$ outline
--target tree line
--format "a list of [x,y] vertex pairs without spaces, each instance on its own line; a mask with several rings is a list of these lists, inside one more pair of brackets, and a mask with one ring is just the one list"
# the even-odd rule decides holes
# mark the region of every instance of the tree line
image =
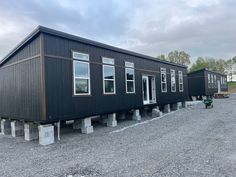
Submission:
[[206,68],[212,71],[214,71],[219,72],[223,74],[227,74],[229,77],[230,81],[232,81],[233,75],[236,74],[236,56],[231,59],[226,60],[222,59],[219,59],[211,57],[198,57],[196,61],[191,65],[190,55],[184,51],[179,51],[175,50],[168,53],[168,55],[161,55],[157,57],[158,59],[167,61],[183,65],[189,66],[188,68],[188,72],[191,72]]

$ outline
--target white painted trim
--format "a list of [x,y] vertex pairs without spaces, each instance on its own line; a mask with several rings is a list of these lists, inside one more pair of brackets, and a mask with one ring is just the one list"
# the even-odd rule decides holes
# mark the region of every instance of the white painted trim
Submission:
[[[170,69],[171,83],[171,92],[176,92],[176,73],[175,70],[171,69]],[[175,89],[173,91],[172,88],[172,71],[174,75],[174,77]]]
[[[168,89],[167,87],[167,77],[166,68],[162,68],[164,67],[160,68],[161,72],[161,91],[162,93],[166,93]],[[166,82],[162,82],[162,74],[166,75],[165,76],[165,80]],[[166,90],[162,90],[162,84],[164,83],[166,86]],[[162,71],[163,70],[165,71]]]
[[[149,92],[149,86],[148,81],[149,83],[148,78],[148,76],[146,75],[142,75],[142,89],[143,93],[142,91],[143,95],[142,93],[143,97],[143,104],[145,105],[150,103]],[[147,96],[147,100],[144,100],[144,91],[143,82],[144,78],[146,81],[146,88],[147,94],[146,92]]]
[[[135,72],[134,68],[130,67],[125,67],[125,78],[126,92],[128,94],[134,94],[135,92]],[[133,76],[133,80],[127,80],[127,69],[129,69],[133,70],[134,74]],[[127,87],[127,83],[129,82],[133,82],[133,86],[134,90],[133,92],[128,92]],[[129,63],[131,63],[130,61]]]
[[[157,100],[156,102],[157,98],[156,100],[156,80],[155,75],[144,75],[146,74],[142,75],[142,87],[143,103],[144,105],[151,104],[156,104]],[[144,94],[143,82],[143,78],[147,78],[147,92],[148,90],[147,95],[147,101],[144,101],[144,96],[143,92]],[[152,90],[152,94],[154,99],[152,100],[150,100],[149,87],[149,77],[152,77],[153,81],[152,79],[152,84],[153,88],[150,90]]]
[[102,57],[102,60],[103,64],[114,65],[114,59],[105,57]]
[[[89,62],[81,61],[73,60],[73,79],[74,89],[73,87],[74,91],[74,95],[76,96],[81,95],[90,95],[91,93],[91,86],[90,71],[90,66]],[[75,63],[83,63],[88,65],[88,77],[76,77],[75,74]],[[75,87],[76,85],[75,80],[77,79],[88,79],[88,93],[76,93],[76,87]]]
[[[89,54],[79,52],[73,51],[72,52],[72,58],[75,59],[85,61],[89,61],[89,57],[90,59]],[[88,59],[81,58],[77,57],[79,58],[75,57],[75,54],[78,54],[83,55],[88,57]]]
[[[116,84],[115,79],[116,81],[115,77],[116,78],[115,70],[115,66],[106,64],[103,64],[103,94],[108,95],[112,95],[116,94]],[[114,69],[114,79],[105,79],[104,76],[105,76],[104,73],[104,67],[110,67]],[[105,80],[109,80],[107,81],[111,80],[109,81],[114,81],[114,92],[112,92],[106,93],[105,90]]]
[[[182,71],[178,71],[179,80],[179,92],[183,92],[184,90],[183,76],[183,72]],[[182,89],[180,89],[181,87],[180,86],[182,83]],[[182,80],[182,82],[180,82],[181,78]],[[180,73],[181,73],[181,74],[180,75]],[[181,77],[180,78],[180,76],[181,76]]]

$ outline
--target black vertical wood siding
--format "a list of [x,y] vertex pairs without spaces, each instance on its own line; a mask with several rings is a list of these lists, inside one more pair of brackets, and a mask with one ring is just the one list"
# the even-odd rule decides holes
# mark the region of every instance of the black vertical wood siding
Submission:
[[[221,79],[222,78],[220,77],[227,78],[226,75],[211,71],[203,69],[203,70],[196,71],[188,74],[188,82],[189,96],[211,96],[218,92],[218,88],[209,88],[208,85],[208,73],[211,74],[216,75],[216,84],[218,84],[217,82],[219,79],[221,83]],[[224,85],[221,84],[221,91],[228,91],[228,89],[227,85],[228,84]],[[218,87],[218,85],[215,86]]]
[[5,62],[4,62],[0,68],[0,117],[8,117],[14,119],[18,119],[32,121],[39,121],[41,115],[40,78],[40,65],[39,38],[38,36],[31,41],[30,41],[17,52],[10,58]]
[[[135,108],[143,108],[142,87],[142,74],[149,74],[155,76],[156,84],[157,105],[161,105],[169,103],[174,103],[186,100],[188,96],[188,90],[186,72],[186,68],[151,60],[122,53],[95,46],[90,45],[56,36],[45,34],[45,68],[46,90],[46,99],[47,121],[55,121],[59,119],[67,119],[80,118],[100,114],[124,111]],[[72,62],[71,55],[73,50],[84,53],[88,53],[90,56],[91,96],[73,96],[73,83]],[[116,95],[103,95],[102,60],[101,56],[115,59],[116,89]],[[134,62],[135,68],[135,86],[136,90],[135,94],[125,94],[125,61]],[[168,93],[163,93],[160,92],[161,87],[160,80],[160,67],[165,67],[167,71]],[[176,93],[170,93],[170,69],[176,70]],[[183,71],[184,79],[184,92],[179,92],[178,71]]]
[[40,49],[39,45],[40,39],[39,35],[36,36],[23,47],[16,53],[10,58],[5,62],[1,65],[3,66],[11,64],[28,58],[31,57],[38,55],[39,55],[40,51]]

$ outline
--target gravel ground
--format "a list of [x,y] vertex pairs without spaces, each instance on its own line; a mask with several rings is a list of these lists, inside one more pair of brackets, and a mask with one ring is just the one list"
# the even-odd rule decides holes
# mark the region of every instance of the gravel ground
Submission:
[[114,128],[105,127],[100,125],[95,125],[95,133],[88,135],[84,135],[74,130],[69,126],[62,129],[61,141],[49,146],[39,146],[37,141],[30,142],[26,142],[21,138],[14,138],[10,136],[0,135],[0,177],[6,177],[15,176],[19,177],[28,176],[39,177],[43,176],[48,177],[55,176],[61,177],[74,176],[72,177],[86,176],[121,177],[125,176],[129,177],[162,176],[174,177],[209,176],[236,176],[236,95],[231,95],[231,98],[214,100],[214,109],[205,109],[202,103],[174,112],[159,119],[143,118],[141,123],[128,120],[118,122],[118,126]]

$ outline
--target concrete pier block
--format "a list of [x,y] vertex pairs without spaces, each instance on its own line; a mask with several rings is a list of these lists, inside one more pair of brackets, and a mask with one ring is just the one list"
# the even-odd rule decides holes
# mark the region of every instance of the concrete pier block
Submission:
[[82,125],[82,124],[81,120],[74,120],[73,125],[73,129],[78,129],[76,130],[81,129]]
[[26,141],[30,141],[35,140],[39,138],[39,134],[38,127],[36,124],[32,123],[25,123],[24,126],[24,137]]
[[38,127],[39,131],[39,144],[42,145],[49,145],[54,143],[54,126],[50,124],[46,125],[41,125]]
[[116,127],[117,126],[116,113],[112,113],[114,114],[108,114],[107,122],[107,126],[110,127]]
[[91,124],[91,119],[89,116],[88,118],[82,119],[81,130],[82,133],[87,134],[93,133],[93,126]]
[[11,125],[10,120],[6,119],[2,119],[1,122],[1,130],[2,134],[6,135],[11,134]]
[[171,110],[175,111],[179,109],[178,104],[179,103],[175,103],[171,105]]
[[163,112],[165,113],[169,113],[170,111],[170,104],[166,104],[168,105],[164,105],[164,109]]
[[177,103],[178,109],[182,109],[182,102],[179,102]]
[[141,120],[140,110],[138,109],[137,109],[133,111],[132,120],[139,121]]
[[186,108],[187,106],[185,101],[183,102],[182,103],[182,108]]
[[151,114],[152,118],[153,118],[162,116],[162,112],[160,111],[158,106],[152,109],[152,116]]
[[24,129],[23,122],[15,120],[13,121],[11,121],[11,135],[14,137],[23,136],[24,134]]

